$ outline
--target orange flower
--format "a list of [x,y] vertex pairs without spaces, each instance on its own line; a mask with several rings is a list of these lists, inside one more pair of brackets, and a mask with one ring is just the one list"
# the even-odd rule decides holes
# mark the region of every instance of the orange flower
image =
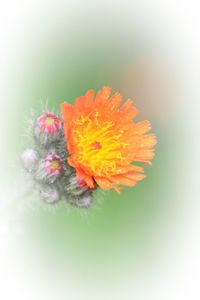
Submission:
[[154,155],[153,147],[156,143],[156,139],[154,134],[145,134],[151,129],[150,124],[147,120],[136,123],[132,119],[138,114],[138,110],[133,106],[133,101],[129,99],[120,107],[119,106],[122,100],[121,94],[115,93],[110,98],[111,88],[107,87],[103,87],[94,98],[94,91],[90,90],[83,96],[76,99],[74,106],[65,102],[61,104],[62,116],[64,124],[64,131],[67,142],[67,146],[70,156],[67,158],[69,165],[75,168],[77,177],[84,179],[87,184],[90,188],[94,188],[96,183],[101,189],[109,189],[114,188],[118,193],[122,189],[117,186],[119,185],[134,186],[137,182],[145,177],[142,167],[131,164],[133,162],[141,162],[150,165]]

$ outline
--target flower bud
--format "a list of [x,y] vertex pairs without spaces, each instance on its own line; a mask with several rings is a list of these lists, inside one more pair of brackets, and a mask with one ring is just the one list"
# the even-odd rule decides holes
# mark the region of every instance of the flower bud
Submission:
[[25,149],[21,155],[21,160],[24,167],[28,172],[31,172],[35,170],[37,166],[39,158],[39,155],[37,151],[33,149],[29,148]]
[[61,160],[59,156],[55,154],[49,154],[48,156],[39,163],[39,166],[35,174],[35,179],[41,181],[52,183],[62,174],[63,170],[63,166]]
[[46,112],[38,117],[36,120],[34,131],[34,135],[37,142],[44,146],[48,145],[58,140],[61,134],[62,126],[61,118],[55,114],[51,112]]
[[89,208],[91,206],[92,200],[92,195],[87,194],[87,195],[76,197],[74,197],[68,198],[67,202],[71,203],[70,204],[79,208]]
[[84,179],[80,179],[78,178],[74,175],[73,175],[69,178],[69,182],[64,186],[64,190],[68,193],[73,196],[77,196],[81,195],[88,190],[89,190],[89,188],[85,182]]
[[60,197],[60,194],[58,190],[55,186],[49,185],[43,185],[45,186],[41,186],[40,190],[39,190],[41,198],[46,202],[50,204],[53,204],[59,201]]

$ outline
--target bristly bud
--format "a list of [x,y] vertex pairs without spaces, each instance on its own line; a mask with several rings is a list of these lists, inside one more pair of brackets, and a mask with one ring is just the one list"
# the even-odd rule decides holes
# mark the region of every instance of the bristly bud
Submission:
[[60,117],[52,112],[47,112],[41,115],[36,119],[34,131],[34,136],[37,142],[44,147],[58,140],[60,137],[62,129],[62,122]]
[[89,188],[86,184],[84,180],[85,179],[80,179],[78,178],[74,175],[73,175],[69,178],[69,182],[64,186],[64,190],[68,193],[73,196],[77,196],[81,195],[85,192],[89,190]]
[[79,208],[89,208],[91,206],[92,202],[92,195],[90,194],[85,194],[87,195],[76,197],[70,197],[69,195],[67,199],[66,199],[69,204],[70,202],[70,204]]
[[43,185],[45,186],[41,186],[39,190],[40,195],[42,199],[46,202],[50,204],[53,204],[59,201],[60,199],[60,195],[59,191],[55,186],[51,185]]
[[49,154],[45,159],[41,160],[35,174],[35,179],[41,181],[52,183],[59,177],[60,177],[63,171],[63,166],[61,160],[59,156],[55,154]]
[[24,167],[28,172],[33,172],[37,167],[37,166],[39,159],[39,154],[36,150],[29,148],[28,148],[24,150],[21,156],[21,160]]
[[89,188],[84,180],[84,179],[77,178],[75,174],[73,174],[69,179],[67,184],[64,185],[64,191],[63,195],[65,200],[70,204],[77,207],[82,208],[87,208],[91,205],[92,199],[92,192],[94,191]]

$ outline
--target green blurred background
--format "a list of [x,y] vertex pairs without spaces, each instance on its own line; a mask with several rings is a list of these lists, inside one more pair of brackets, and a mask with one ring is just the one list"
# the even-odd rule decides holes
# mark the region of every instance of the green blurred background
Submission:
[[61,33],[59,26],[52,32],[46,31],[39,42],[35,39],[33,48],[26,53],[26,60],[20,71],[23,75],[20,81],[21,88],[20,110],[17,115],[19,127],[16,136],[16,141],[23,134],[24,126],[20,121],[30,114],[30,109],[34,107],[39,115],[44,101],[48,100],[49,106],[59,110],[61,101],[65,100],[73,103],[75,98],[92,88],[96,91],[105,85],[112,87],[114,91],[119,91],[126,97],[134,98],[137,106],[142,111],[138,118],[147,118],[151,120],[153,128],[158,137],[158,143],[153,167],[146,167],[148,177],[134,188],[125,188],[120,196],[113,191],[104,192],[102,202],[84,214],[72,208],[67,215],[65,206],[60,203],[53,215],[47,210],[38,210],[36,214],[29,211],[26,227],[34,231],[36,240],[35,247],[42,244],[46,252],[46,247],[50,248],[53,254],[61,250],[62,264],[68,264],[68,256],[78,264],[95,265],[102,265],[102,261],[109,265],[123,263],[122,257],[132,255],[138,248],[138,241],[142,235],[148,236],[150,227],[158,211],[166,204],[162,195],[166,193],[167,187],[165,183],[166,177],[169,173],[169,150],[166,152],[167,136],[165,129],[165,123],[162,119],[166,115],[160,116],[157,106],[159,101],[164,101],[163,97],[167,97],[167,90],[161,90],[159,81],[155,83],[153,87],[148,88],[146,81],[152,80],[146,72],[151,73],[152,76],[157,76],[158,60],[155,56],[155,45],[143,36],[138,35],[130,30],[122,30],[114,32],[108,27],[106,32],[96,31],[92,28],[84,30],[80,27],[69,35],[65,34],[64,25]]
[[[61,202],[52,210],[45,205],[38,204],[41,200],[29,194],[20,204],[20,194],[17,206],[17,220],[24,231],[20,241],[27,261],[31,260],[37,266],[40,274],[44,274],[50,282],[64,280],[66,272],[72,272],[68,284],[88,287],[101,285],[103,289],[111,285],[125,273],[134,269],[137,264],[145,266],[152,252],[157,256],[157,249],[162,241],[162,232],[168,232],[174,221],[171,217],[177,205],[171,199],[169,191],[176,185],[174,178],[178,175],[179,157],[179,148],[177,139],[178,125],[178,114],[172,108],[176,100],[176,76],[174,72],[173,58],[167,48],[165,37],[148,24],[126,19],[126,14],[119,18],[109,17],[101,11],[92,16],[86,8],[65,18],[65,11],[47,16],[38,24],[28,28],[16,50],[16,57],[12,59],[13,65],[11,79],[10,94],[13,98],[9,117],[12,121],[7,130],[8,147],[4,145],[4,159],[1,176],[3,182],[10,182],[18,176],[19,164],[12,166],[12,157],[14,162],[26,146],[30,146],[30,138],[23,137],[26,127],[26,120],[31,114],[32,108],[39,115],[48,99],[48,107],[59,111],[61,102],[65,100],[73,103],[75,98],[83,94],[89,89],[99,90],[104,85],[113,87],[113,91],[119,91],[125,98],[132,98],[140,111],[137,120],[148,119],[152,124],[152,132],[157,135],[158,142],[152,167],[144,167],[148,177],[133,188],[125,188],[119,196],[114,191],[100,192],[97,196],[97,201],[91,209],[82,211],[72,208]],[[31,199],[32,203],[25,209],[18,209]],[[176,171],[173,177],[173,165],[176,160]]]

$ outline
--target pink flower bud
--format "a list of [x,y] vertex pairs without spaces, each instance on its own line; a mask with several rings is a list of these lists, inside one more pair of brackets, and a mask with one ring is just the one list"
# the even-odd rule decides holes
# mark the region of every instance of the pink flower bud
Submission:
[[63,168],[61,160],[59,156],[55,154],[50,154],[45,158],[44,163],[44,168],[49,175],[59,175],[57,176],[61,175]]
[[61,128],[61,121],[60,117],[51,112],[46,112],[37,118],[37,123],[41,131],[45,132],[49,134],[54,133],[60,130]]

